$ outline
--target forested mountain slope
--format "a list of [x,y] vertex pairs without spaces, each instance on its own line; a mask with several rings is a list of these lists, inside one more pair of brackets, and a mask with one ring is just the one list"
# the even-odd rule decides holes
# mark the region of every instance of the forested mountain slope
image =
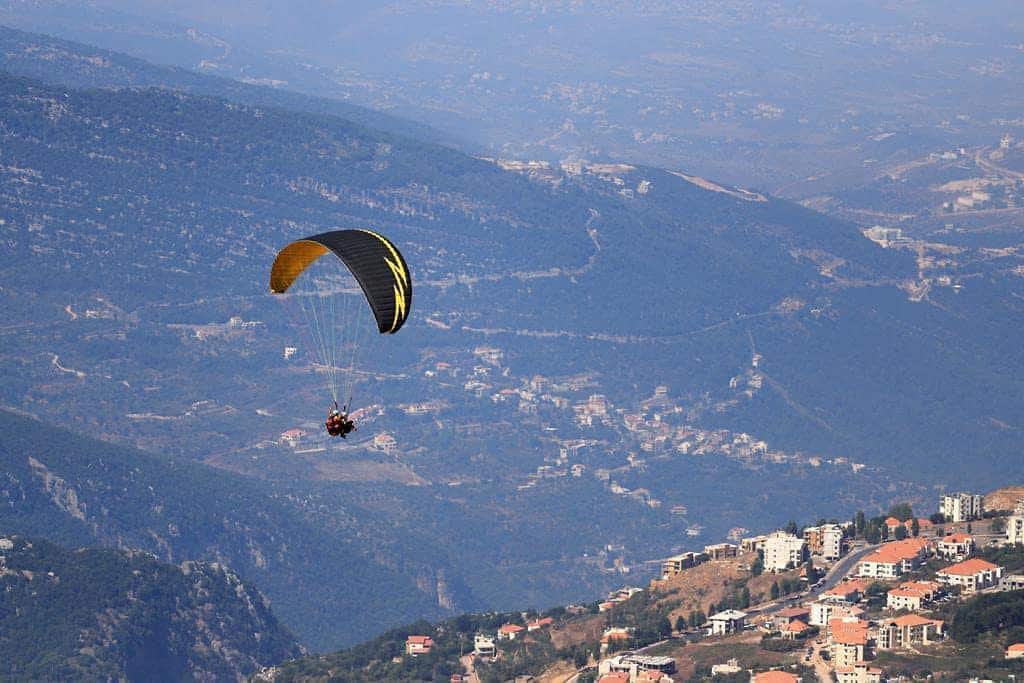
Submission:
[[93,548],[66,549],[39,538],[16,536],[0,539],[0,587],[5,595],[0,607],[3,635],[0,640],[5,676],[15,680],[128,680],[132,681],[243,680],[260,669],[300,655],[293,636],[279,624],[262,595],[251,585],[221,565],[185,561],[180,567],[162,563],[146,553]]

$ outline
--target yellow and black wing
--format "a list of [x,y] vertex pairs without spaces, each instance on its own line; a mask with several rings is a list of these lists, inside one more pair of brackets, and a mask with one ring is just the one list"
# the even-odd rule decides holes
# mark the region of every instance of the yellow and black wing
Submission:
[[402,326],[410,313],[412,294],[412,284],[408,266],[398,249],[386,238],[372,231],[363,229],[353,229],[327,232],[291,242],[277,254],[271,271],[270,288],[273,293],[284,293],[311,264],[330,251],[345,263],[362,288],[382,334],[396,333]]

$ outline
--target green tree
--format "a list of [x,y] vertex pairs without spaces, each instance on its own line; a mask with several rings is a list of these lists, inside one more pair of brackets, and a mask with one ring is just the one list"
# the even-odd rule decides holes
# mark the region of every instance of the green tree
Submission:
[[855,513],[853,521],[855,530],[858,535],[863,535],[866,525],[866,518],[865,514],[862,510],[860,510]]
[[678,632],[685,631],[687,627],[686,621],[681,614],[677,618],[675,622],[675,630]]
[[741,593],[740,602],[740,609],[745,609],[749,607],[751,603],[751,597],[749,589],[747,586],[744,586]]
[[792,535],[798,535],[799,529],[795,521],[791,520],[784,527],[785,532]]
[[751,572],[752,576],[759,576],[763,573],[764,569],[764,565],[761,552],[759,549],[757,558],[754,561],[751,566]]
[[894,536],[897,541],[906,539],[908,535],[905,526],[902,525],[895,528]]
[[912,508],[910,504],[904,502],[891,507],[888,514],[902,521],[906,521],[914,516]]
[[770,591],[770,596],[772,600],[778,599],[780,595],[780,588],[777,581],[773,582]]
[[915,517],[912,522],[911,529],[911,535],[914,537],[918,537],[920,532],[920,525],[919,520]]

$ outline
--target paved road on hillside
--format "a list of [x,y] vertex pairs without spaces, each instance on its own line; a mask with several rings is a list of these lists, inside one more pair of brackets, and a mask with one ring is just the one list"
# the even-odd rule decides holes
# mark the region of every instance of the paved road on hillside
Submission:
[[814,599],[819,595],[840,583],[862,558],[878,549],[883,544],[876,544],[863,547],[849,553],[834,564],[827,573],[821,586],[817,588],[811,588],[805,592],[795,593],[773,602],[753,606],[746,612],[756,614],[769,615],[800,602]]
[[[769,615],[800,602],[811,600],[840,583],[862,558],[878,549],[884,544],[874,544],[865,546],[847,554],[833,565],[826,574],[823,584],[817,588],[791,595],[779,600],[752,606],[746,611],[748,614]],[[694,639],[695,635],[685,634],[646,645],[633,651],[640,653],[672,640],[683,640],[688,642]],[[568,678],[564,683],[576,683],[580,671]]]

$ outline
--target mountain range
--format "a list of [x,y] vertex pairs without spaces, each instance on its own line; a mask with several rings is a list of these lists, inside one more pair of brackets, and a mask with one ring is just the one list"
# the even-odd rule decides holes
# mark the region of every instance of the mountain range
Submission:
[[[0,203],[3,405],[71,430],[67,433],[7,412],[3,453],[31,511],[0,517],[5,532],[45,534],[35,510],[44,511],[56,539],[146,548],[167,560],[224,560],[269,597],[282,621],[308,646],[321,649],[354,642],[391,625],[468,610],[542,607],[593,595],[676,550],[715,541],[754,518],[768,528],[808,514],[849,515],[854,502],[884,510],[895,498],[930,505],[944,486],[992,487],[1019,461],[1024,407],[1015,382],[1022,370],[1020,273],[999,254],[933,244],[879,245],[855,226],[770,196],[690,174],[606,161],[527,162],[466,155],[414,124],[310,98],[150,65],[56,39],[5,30],[0,81]],[[366,341],[372,360],[360,368],[356,400],[363,413],[356,441],[327,442],[320,431],[325,394],[292,318],[267,293],[267,272],[278,247],[305,235],[350,225],[377,229],[402,247],[417,287],[414,315],[395,338]],[[303,433],[297,445],[280,437],[290,428]]]

